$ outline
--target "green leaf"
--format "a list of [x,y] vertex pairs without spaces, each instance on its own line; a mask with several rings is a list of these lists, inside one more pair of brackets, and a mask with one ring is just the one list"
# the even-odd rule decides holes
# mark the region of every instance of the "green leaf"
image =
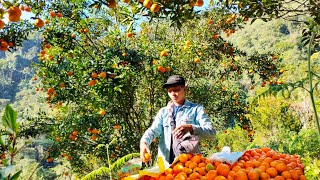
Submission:
[[19,126],[17,122],[17,112],[13,110],[9,104],[7,104],[5,110],[4,115],[2,119],[2,123],[3,125],[10,134],[17,134],[18,132]]
[[88,180],[95,179],[100,176],[110,173],[110,171],[114,172],[114,171],[118,170],[123,166],[124,166],[127,161],[133,159],[134,157],[138,157],[141,155],[138,153],[133,153],[122,157],[122,158],[119,159],[111,165],[111,169],[110,169],[107,167],[100,167],[99,169],[95,170],[84,176],[81,180]]
[[17,180],[19,177],[22,171],[21,169],[20,171],[19,171],[10,178],[10,180]]
[[6,145],[5,141],[6,137],[6,135],[2,135],[0,138],[0,143],[2,147],[5,147]]

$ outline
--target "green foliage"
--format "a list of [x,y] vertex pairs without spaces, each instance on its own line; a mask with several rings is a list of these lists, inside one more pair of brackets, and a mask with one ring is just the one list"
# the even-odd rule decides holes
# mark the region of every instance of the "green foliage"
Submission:
[[134,153],[126,155],[125,156],[119,159],[112,164],[109,168],[107,167],[101,167],[98,169],[91,172],[83,177],[82,180],[89,180],[94,179],[100,176],[107,175],[111,172],[113,172],[114,176],[115,174],[119,169],[125,165],[127,161],[135,157],[140,157],[140,154],[138,153]]
[[[64,156],[71,163],[73,171],[85,173],[92,171],[94,167],[87,166],[90,162],[89,154],[102,161],[102,168],[92,172],[91,176],[102,175],[108,171],[106,158],[110,155],[113,162],[125,155],[138,151],[138,144],[140,136],[153,121],[153,117],[159,108],[166,105],[168,98],[160,86],[170,74],[182,74],[188,79],[188,100],[203,104],[219,133],[215,142],[207,142],[211,151],[219,151],[222,146],[229,145],[233,151],[242,151],[248,148],[264,145],[269,136],[280,139],[287,138],[289,146],[303,146],[298,137],[291,139],[288,134],[282,135],[282,131],[300,131],[301,125],[297,114],[291,109],[292,101],[267,97],[270,93],[276,95],[280,91],[285,93],[292,91],[291,97],[296,101],[301,101],[301,92],[294,93],[296,88],[306,84],[302,75],[307,69],[303,46],[307,42],[311,31],[304,31],[302,39],[304,43],[296,42],[297,32],[292,29],[302,29],[294,23],[274,21],[267,24],[257,21],[250,26],[243,26],[244,20],[249,17],[254,19],[260,17],[264,20],[279,16],[279,12],[291,5],[279,6],[283,1],[273,2],[269,1],[255,2],[241,1],[236,5],[231,6],[231,11],[213,5],[204,14],[196,14],[187,1],[166,2],[159,13],[152,13],[136,1],[128,5],[119,2],[117,9],[109,9],[106,2],[81,1],[37,2],[25,2],[37,17],[42,17],[51,21],[42,29],[36,29],[43,32],[44,39],[41,44],[42,54],[36,68],[38,81],[33,82],[38,92],[22,91],[16,95],[18,83],[10,78],[1,78],[1,93],[10,91],[10,99],[22,100],[15,105],[22,107],[30,117],[22,123],[20,135],[36,137],[42,135],[55,142],[49,153],[50,157]],[[265,82],[272,84],[265,94],[266,100],[259,100],[259,106],[254,109],[248,109],[248,97],[264,90],[256,85]],[[2,74],[15,73],[19,71],[11,71],[12,67],[29,66],[22,58],[13,63],[12,58],[6,54],[6,60],[1,65]],[[18,23],[9,23],[5,29],[0,31],[1,35],[5,34],[6,40],[11,41],[9,33],[21,40],[26,36],[8,28],[11,26],[17,30]],[[48,11],[62,12],[63,18],[51,18]],[[34,96],[43,101],[34,107],[28,105]],[[110,154],[100,144],[108,144],[116,138],[117,142],[110,145]],[[268,144],[274,148],[283,148],[276,139]],[[92,77],[92,73],[106,72],[106,78]],[[56,177],[52,172],[42,176],[45,171],[41,169],[38,177]],[[306,159],[305,161],[315,175],[317,170],[310,167],[315,162]],[[312,17],[318,17],[312,13],[317,10],[314,4],[310,4]],[[150,18],[151,24],[141,22],[145,15]],[[25,68],[26,80],[30,79],[32,73]],[[289,83],[279,86],[279,76]],[[162,50],[167,50],[168,57],[158,56]],[[290,148],[289,152],[302,151],[302,148]],[[104,110],[108,113],[103,116],[99,115],[99,110]],[[30,86],[30,82],[21,82],[20,86]],[[134,35],[130,39],[125,33],[131,31]],[[283,77],[279,71],[280,67],[286,70]],[[48,88],[53,88],[55,92],[49,93]],[[242,15],[234,16],[233,12],[238,12]],[[38,48],[33,48],[32,52],[39,52]],[[250,87],[255,87],[256,91],[249,91]],[[36,107],[41,107],[42,111],[36,111]],[[95,79],[96,84],[88,86]],[[319,151],[310,148],[311,153]],[[190,45],[186,46],[185,41],[190,41]],[[53,108],[51,112],[46,111],[49,107]],[[319,71],[315,66],[313,73]],[[179,30],[171,24],[178,25]],[[161,21],[166,18],[172,21]],[[208,24],[208,20],[212,20],[212,24]],[[7,94],[1,95],[7,99]],[[31,24],[24,26],[31,28]],[[280,57],[277,52],[283,53]],[[202,150],[207,151],[208,146]],[[239,33],[233,34],[234,30]]]
[[[1,162],[4,166],[2,167],[0,171],[1,177],[2,179],[6,178],[14,180],[18,178],[21,173],[21,170],[17,172],[13,172],[15,171],[15,165],[14,160],[13,162],[15,156],[19,151],[17,147],[17,140],[19,129],[19,122],[17,122],[17,112],[14,111],[9,104],[7,104],[2,119],[2,125],[3,129],[1,129],[1,133],[0,142],[1,147],[0,151],[1,155]],[[6,156],[10,156],[7,159]]]
[[237,126],[235,128],[231,129],[227,129],[219,133],[217,133],[216,140],[217,138],[217,143],[216,147],[215,147],[217,151],[221,151],[221,149],[225,146],[229,146],[232,152],[240,152],[245,150],[251,144],[250,139],[249,139],[247,130],[243,130],[241,127]]
[[[266,136],[274,136],[279,133],[284,129],[291,131],[299,132],[302,127],[302,123],[292,107],[290,107],[291,101],[281,98],[277,98],[272,96],[268,96],[260,99],[255,103],[253,104],[251,112],[250,117],[252,123],[253,129],[258,129]],[[264,134],[264,132],[272,133],[270,134]]]

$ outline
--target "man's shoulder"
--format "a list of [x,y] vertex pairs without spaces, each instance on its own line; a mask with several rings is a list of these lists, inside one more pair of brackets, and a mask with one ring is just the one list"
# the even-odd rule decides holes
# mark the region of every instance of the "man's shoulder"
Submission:
[[187,100],[186,99],[185,106],[195,108],[195,107],[199,107],[200,106],[201,108],[202,105],[197,103],[191,102]]
[[167,112],[167,108],[168,109],[165,105],[165,107],[159,108],[161,109],[157,112],[162,113],[163,113]]

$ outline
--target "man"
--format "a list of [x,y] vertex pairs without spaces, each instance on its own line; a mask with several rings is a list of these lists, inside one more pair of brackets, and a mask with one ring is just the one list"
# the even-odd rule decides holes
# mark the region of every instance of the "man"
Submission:
[[163,88],[166,88],[168,94],[171,100],[166,107],[161,108],[157,114],[154,121],[151,126],[145,132],[140,141],[140,157],[143,162],[146,162],[145,153],[150,153],[149,145],[150,145],[155,137],[160,137],[159,145],[158,150],[158,156],[161,156],[165,162],[171,164],[176,156],[173,150],[175,149],[176,144],[174,139],[178,139],[184,138],[186,134],[190,134],[198,137],[201,139],[214,139],[215,135],[215,131],[210,120],[204,110],[203,106],[193,103],[189,102],[186,98],[186,92],[187,88],[186,83],[183,77],[176,75],[174,75],[169,77],[167,81],[163,86]]

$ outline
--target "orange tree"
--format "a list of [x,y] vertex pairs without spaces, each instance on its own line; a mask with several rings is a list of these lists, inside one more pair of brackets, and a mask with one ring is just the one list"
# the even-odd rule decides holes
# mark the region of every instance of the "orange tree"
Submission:
[[[42,3],[34,4],[26,2],[31,7],[38,18],[45,19],[43,28],[41,22],[37,22],[39,30],[43,32],[43,41],[39,55],[39,62],[35,67],[41,84],[47,97],[43,100],[47,102],[49,107],[58,109],[56,116],[52,119],[45,116],[30,121],[33,126],[37,126],[37,130],[56,142],[49,153],[51,157],[63,156],[71,162],[74,171],[83,172],[89,171],[91,167],[83,167],[86,155],[91,154],[102,159],[102,164],[106,163],[106,159],[109,155],[102,144],[110,144],[110,157],[114,159],[132,152],[137,152],[139,147],[139,139],[144,131],[153,121],[153,117],[161,106],[165,106],[168,100],[165,92],[160,86],[170,74],[182,74],[187,78],[189,87],[188,98],[192,101],[203,104],[217,129],[221,130],[236,123],[248,130],[248,141],[252,140],[250,121],[246,116],[247,108],[246,96],[248,91],[258,83],[265,87],[267,81],[276,87],[282,81],[277,81],[280,74],[278,68],[281,62],[277,56],[272,54],[257,54],[253,56],[248,56],[239,47],[235,47],[226,39],[240,28],[245,19],[224,9],[210,7],[207,11],[200,13],[195,13],[193,5],[201,6],[201,0],[194,3],[189,1],[157,2],[161,5],[159,11],[152,5],[132,1],[128,4],[119,2],[115,7],[114,1],[99,2],[91,1],[62,1],[53,3]],[[250,84],[239,80],[246,76]]]
[[[51,8],[46,18],[50,21],[45,27],[43,34],[44,39],[38,63],[36,67],[47,97],[48,106],[59,109],[56,119],[51,125],[43,126],[44,132],[48,132],[48,137],[57,141],[51,153],[52,157],[61,154],[70,160],[76,171],[83,170],[82,163],[84,155],[90,153],[105,160],[108,155],[104,149],[98,144],[107,144],[116,138],[116,142],[110,145],[111,158],[120,157],[129,153],[138,151],[139,139],[144,131],[152,122],[152,118],[160,107],[165,106],[168,99],[161,86],[167,77],[172,74],[182,74],[187,78],[189,87],[188,98],[205,106],[217,129],[222,129],[233,124],[237,123],[251,132],[249,120],[246,116],[247,110],[247,104],[245,100],[248,90],[254,86],[245,86],[238,80],[245,74],[249,79],[256,80],[253,75],[261,77],[263,86],[266,80],[274,77],[274,83],[279,75],[278,68],[280,62],[276,56],[269,54],[250,56],[227,41],[227,37],[231,35],[242,26],[238,25],[243,22],[242,18],[224,11],[212,9],[206,13],[197,15],[197,19],[186,21],[178,30],[177,26],[170,27],[170,21],[162,20],[155,20],[150,23],[142,22],[129,24],[129,31],[123,30],[128,24],[127,19],[131,9],[127,4],[119,5],[116,10],[111,10],[103,5],[99,6],[90,6],[60,2]],[[51,16],[53,11],[63,13],[62,17]]]

